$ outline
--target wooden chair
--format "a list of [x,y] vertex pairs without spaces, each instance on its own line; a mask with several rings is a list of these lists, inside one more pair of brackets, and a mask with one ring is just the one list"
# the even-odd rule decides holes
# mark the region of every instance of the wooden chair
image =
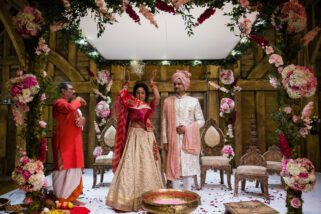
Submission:
[[254,181],[258,181],[261,185],[261,190],[265,197],[269,200],[268,187],[268,175],[266,167],[266,162],[264,157],[260,154],[259,155],[258,149],[254,146],[250,146],[250,147],[246,153],[242,156],[240,160],[240,164],[237,168],[236,170],[235,177],[234,196],[238,196],[238,185],[239,181],[242,181],[241,190],[245,191],[246,180]]
[[100,174],[100,184],[102,184],[103,183],[104,173],[112,168],[112,156],[108,155],[107,154],[111,151],[113,151],[115,135],[116,133],[116,124],[117,124],[115,119],[112,118],[107,121],[106,125],[101,134],[98,140],[98,143],[100,147],[101,145],[103,151],[102,155],[95,158],[95,161],[93,165],[93,184],[92,188],[98,187],[98,185],[96,185],[97,179],[97,175]]
[[[269,175],[278,174],[279,176],[282,170],[282,160],[283,156],[278,146],[274,145],[273,145],[268,148],[268,150],[263,155],[263,156],[265,159],[267,164],[266,168]],[[280,177],[282,186],[284,185],[284,182],[281,175]],[[258,187],[258,183],[257,181],[256,187]]]
[[207,170],[211,169],[215,171],[219,170],[220,174],[221,184],[224,184],[223,173],[225,172],[227,175],[227,183],[230,190],[232,189],[231,184],[231,180],[232,168],[230,164],[229,159],[221,155],[221,151],[224,146],[224,136],[221,130],[213,119],[206,120],[206,122],[202,131],[201,136],[202,151],[201,154],[201,189],[204,185],[206,180],[206,174]]

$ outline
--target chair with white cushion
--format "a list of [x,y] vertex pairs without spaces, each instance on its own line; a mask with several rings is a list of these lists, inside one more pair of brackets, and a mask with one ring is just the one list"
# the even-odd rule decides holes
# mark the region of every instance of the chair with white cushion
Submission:
[[[283,156],[278,146],[277,145],[273,145],[268,148],[268,150],[263,155],[264,159],[265,158],[267,165],[267,171],[269,175],[278,174],[279,176],[282,170],[282,160]],[[284,180],[283,182],[282,176],[280,176],[282,185],[284,185]]]
[[97,175],[100,174],[100,184],[104,183],[103,182],[104,177],[104,173],[112,168],[112,163],[114,142],[116,131],[116,123],[115,119],[111,118],[107,121],[107,122],[105,127],[102,132],[98,140],[98,143],[100,147],[101,145],[103,151],[101,155],[96,157],[93,166],[93,184],[92,188],[98,187],[97,183],[96,185],[97,179]]
[[260,185],[261,183],[261,190],[265,197],[269,200],[268,187],[268,175],[267,171],[265,158],[260,154],[259,155],[258,149],[254,146],[250,146],[246,153],[242,156],[240,160],[240,164],[237,168],[235,173],[235,177],[234,196],[238,196],[238,185],[239,181],[242,181],[241,190],[243,191],[245,190],[246,180],[255,181],[257,181]]
[[221,130],[213,119],[210,119],[206,121],[201,134],[201,142],[202,146],[201,157],[201,189],[204,185],[206,180],[206,174],[207,170],[211,169],[215,171],[219,170],[220,174],[221,184],[224,184],[223,173],[225,172],[227,175],[227,183],[230,190],[232,189],[231,184],[231,179],[232,169],[230,164],[230,160],[226,157],[222,156],[221,152],[224,145],[224,136]]

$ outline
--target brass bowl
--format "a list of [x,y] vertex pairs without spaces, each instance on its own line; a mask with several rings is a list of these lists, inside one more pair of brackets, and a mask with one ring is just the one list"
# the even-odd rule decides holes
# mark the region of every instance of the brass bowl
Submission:
[[10,205],[10,200],[6,198],[0,198],[0,210],[3,210],[6,206]]
[[167,213],[171,214],[182,213],[189,213],[196,209],[201,203],[200,197],[198,194],[191,191],[174,189],[161,189],[156,191],[150,191],[143,194],[142,199],[142,205],[144,210],[151,213]]

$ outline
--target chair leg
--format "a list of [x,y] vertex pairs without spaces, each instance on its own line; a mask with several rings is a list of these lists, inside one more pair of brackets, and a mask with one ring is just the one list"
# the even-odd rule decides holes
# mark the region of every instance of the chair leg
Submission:
[[243,179],[241,182],[241,190],[244,191],[245,191],[246,179]]
[[234,190],[234,196],[238,196],[238,187],[239,179],[237,175],[235,175],[235,179]]
[[257,180],[257,183],[261,184],[260,185],[260,187],[263,194],[265,191],[264,186],[262,182],[262,181]]
[[220,172],[220,180],[221,184],[224,184],[223,174],[223,170],[219,170]]
[[100,182],[102,185],[104,176],[105,170],[105,169],[101,169]]
[[202,189],[204,187],[206,178],[206,169],[201,169],[201,182],[200,189]]
[[200,190],[200,188],[198,184],[197,175],[192,176],[194,177],[194,182],[195,188],[196,190]]
[[258,188],[259,186],[259,180],[256,180],[256,184],[255,187]]
[[269,196],[268,187],[268,176],[265,178],[264,178],[263,182],[260,184],[263,186],[264,190],[264,195],[267,200],[270,200]]
[[231,183],[231,176],[232,172],[231,167],[227,172],[227,182],[229,190],[232,190]]
[[95,188],[96,187],[97,177],[97,170],[95,166],[93,168],[93,184],[92,188]]

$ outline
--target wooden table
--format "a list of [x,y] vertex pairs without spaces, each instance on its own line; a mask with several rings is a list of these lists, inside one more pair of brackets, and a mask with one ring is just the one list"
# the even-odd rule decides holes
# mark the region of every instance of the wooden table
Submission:
[[225,209],[225,213],[228,214],[228,213],[235,214],[249,214],[253,213],[258,214],[278,214],[279,212],[272,208],[257,200],[252,200],[254,201],[244,201],[238,202],[224,203]]

